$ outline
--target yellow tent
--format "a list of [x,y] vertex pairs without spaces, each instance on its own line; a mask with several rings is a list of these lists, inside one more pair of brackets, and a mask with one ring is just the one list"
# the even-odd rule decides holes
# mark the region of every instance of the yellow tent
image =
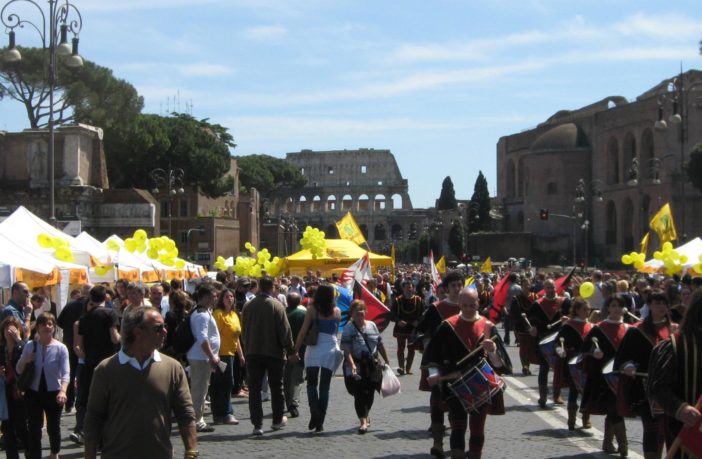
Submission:
[[[304,275],[309,270],[316,271],[320,270],[323,276],[330,276],[333,270],[341,268],[347,268],[364,256],[367,251],[350,241],[339,239],[325,239],[326,245],[323,256],[313,260],[311,253],[307,250],[300,251],[285,258],[285,266],[283,270],[292,274]],[[370,261],[373,273],[377,271],[378,267],[383,266],[390,268],[392,267],[392,257],[381,255],[369,252]]]

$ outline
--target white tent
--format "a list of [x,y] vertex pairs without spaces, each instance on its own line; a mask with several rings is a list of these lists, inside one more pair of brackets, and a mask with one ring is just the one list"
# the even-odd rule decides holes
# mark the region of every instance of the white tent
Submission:
[[[697,237],[674,249],[681,255],[686,255],[688,260],[683,269],[685,271],[690,271],[692,267],[700,262],[700,255],[702,255],[702,239]],[[638,271],[651,273],[654,272],[662,272],[665,268],[663,262],[654,258],[653,258],[645,262],[644,266]]]

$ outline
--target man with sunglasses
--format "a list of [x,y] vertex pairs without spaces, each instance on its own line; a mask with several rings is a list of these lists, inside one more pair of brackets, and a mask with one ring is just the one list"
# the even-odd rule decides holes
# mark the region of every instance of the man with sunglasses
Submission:
[[148,458],[173,457],[173,450],[170,438],[171,428],[171,413],[174,414],[184,446],[186,459],[198,458],[195,419],[195,414],[184,370],[179,362],[158,352],[167,335],[162,316],[157,308],[145,307],[131,310],[123,317],[121,329],[122,348],[117,354],[105,360],[95,369],[86,418],[85,447],[85,458],[92,459],[96,457],[98,445],[102,445],[101,453],[103,458],[123,458],[144,457]]
[[11,315],[17,318],[22,324],[25,333],[29,332],[32,307],[29,300],[30,296],[30,292],[27,284],[20,282],[15,282],[11,287],[11,298],[0,314],[0,321]]

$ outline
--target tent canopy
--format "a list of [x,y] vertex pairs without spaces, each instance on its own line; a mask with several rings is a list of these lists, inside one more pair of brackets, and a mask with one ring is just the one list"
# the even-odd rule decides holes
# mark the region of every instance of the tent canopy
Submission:
[[[691,274],[695,274],[691,268],[700,262],[699,258],[702,253],[702,239],[697,237],[674,249],[681,255],[686,255],[688,259],[687,263],[684,264],[684,272],[688,272]],[[646,261],[643,267],[638,271],[643,272],[652,273],[665,272],[665,267],[662,261],[651,258],[650,260]]]
[[[323,276],[330,276],[333,270],[347,268],[352,264],[365,255],[367,251],[351,241],[339,239],[325,239],[326,245],[323,256],[313,259],[312,255],[309,250],[302,250],[285,258],[285,270],[293,274],[305,275],[308,270],[321,271]],[[393,263],[391,257],[368,252],[373,272],[376,272],[379,266],[391,267]]]

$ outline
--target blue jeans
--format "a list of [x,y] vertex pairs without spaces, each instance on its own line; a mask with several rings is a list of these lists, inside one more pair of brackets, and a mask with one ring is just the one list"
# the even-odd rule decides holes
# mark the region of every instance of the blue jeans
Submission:
[[306,367],[307,392],[309,405],[312,418],[318,420],[319,424],[323,424],[326,414],[328,404],[330,387],[332,376],[332,371],[326,368],[314,367]]
[[211,406],[213,418],[223,418],[234,413],[231,401],[231,396],[234,383],[234,366],[236,363],[234,356],[220,355],[219,357],[221,362],[224,362],[228,365],[223,373],[218,369],[215,370],[212,378],[211,393]]

